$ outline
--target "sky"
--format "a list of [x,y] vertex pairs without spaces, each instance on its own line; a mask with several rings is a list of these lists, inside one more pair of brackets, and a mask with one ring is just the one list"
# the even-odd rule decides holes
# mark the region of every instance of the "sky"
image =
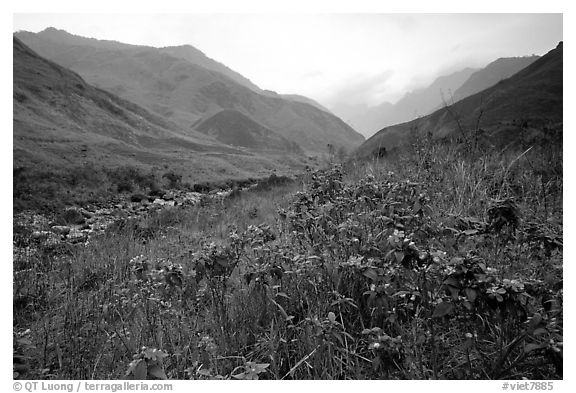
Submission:
[[51,26],[82,36],[157,47],[190,44],[248,78],[261,88],[288,94],[301,94],[312,98],[329,108],[351,102],[357,105],[373,106],[385,101],[395,102],[407,92],[428,85],[437,77],[467,67],[482,67],[499,57],[541,55],[552,49],[562,38],[562,14],[293,14],[122,14],[14,14],[13,29],[37,32]]

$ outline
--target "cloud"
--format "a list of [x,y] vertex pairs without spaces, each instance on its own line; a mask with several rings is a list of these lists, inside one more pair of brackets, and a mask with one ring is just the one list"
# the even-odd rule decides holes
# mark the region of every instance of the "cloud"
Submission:
[[338,85],[333,88],[330,94],[323,101],[330,107],[332,107],[348,103],[354,103],[360,105],[365,105],[370,106],[374,104],[374,101],[378,99],[386,88],[387,82],[393,77],[394,73],[392,70],[388,70],[375,75],[356,75],[348,78]]
[[313,70],[315,71],[308,72],[303,74],[301,77],[304,80],[309,79],[313,79],[321,77],[324,75],[324,72],[323,72],[319,70]]

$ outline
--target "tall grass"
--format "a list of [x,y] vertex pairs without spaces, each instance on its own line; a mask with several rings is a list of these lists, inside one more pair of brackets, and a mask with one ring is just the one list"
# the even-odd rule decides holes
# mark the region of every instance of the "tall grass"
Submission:
[[[160,361],[166,377],[181,379],[365,379],[372,378],[415,379],[560,378],[562,371],[562,149],[551,145],[497,151],[478,148],[470,152],[455,144],[416,143],[411,149],[369,162],[350,162],[346,167],[308,173],[301,182],[241,193],[236,198],[186,209],[171,208],[142,220],[121,222],[86,246],[36,246],[31,238],[27,247],[19,247],[14,263],[15,353],[19,375],[28,378],[114,379],[126,376],[163,378],[147,349],[156,348],[168,355]],[[147,374],[135,366],[138,358],[147,365]]]

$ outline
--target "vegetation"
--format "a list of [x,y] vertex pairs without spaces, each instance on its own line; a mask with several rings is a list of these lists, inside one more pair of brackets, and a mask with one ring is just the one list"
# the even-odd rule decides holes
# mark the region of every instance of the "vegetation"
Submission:
[[112,379],[117,378],[188,379],[562,379],[563,330],[562,247],[562,145],[551,141],[501,151],[415,139],[407,151],[390,152],[369,162],[354,162],[317,172],[309,171],[300,183],[269,179],[270,186],[240,194],[237,198],[186,208],[170,207],[139,221],[121,222],[84,246],[46,246],[31,238],[19,238],[14,257],[14,352],[16,376],[31,379]]
[[171,169],[164,172],[155,169],[146,171],[140,168],[129,166],[113,168],[99,167],[90,164],[74,167],[67,170],[50,168],[40,169],[32,167],[15,167],[13,171],[13,192],[14,212],[18,212],[30,210],[60,215],[62,210],[71,205],[81,205],[103,203],[117,200],[121,196],[130,195],[130,199],[134,202],[144,199],[147,194],[153,196],[163,196],[167,189],[185,190],[204,193],[221,190],[240,189],[255,185],[258,190],[267,190],[273,187],[293,182],[292,178],[287,176],[272,174],[266,177],[258,178],[245,178],[191,183],[182,181],[182,174],[178,173]]

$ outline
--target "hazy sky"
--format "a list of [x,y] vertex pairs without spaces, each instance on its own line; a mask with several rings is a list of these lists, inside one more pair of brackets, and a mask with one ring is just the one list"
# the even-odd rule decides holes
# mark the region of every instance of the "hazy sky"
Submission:
[[500,57],[521,56],[536,54],[541,55],[552,49],[562,38],[562,14],[139,14],[14,14],[14,31],[23,30],[37,32],[51,26],[82,36],[155,46],[190,44],[245,76],[262,88],[284,93],[296,93],[311,97],[330,108],[343,103],[375,105],[383,101],[396,101],[406,92],[430,83],[438,76],[467,67],[480,67]]

